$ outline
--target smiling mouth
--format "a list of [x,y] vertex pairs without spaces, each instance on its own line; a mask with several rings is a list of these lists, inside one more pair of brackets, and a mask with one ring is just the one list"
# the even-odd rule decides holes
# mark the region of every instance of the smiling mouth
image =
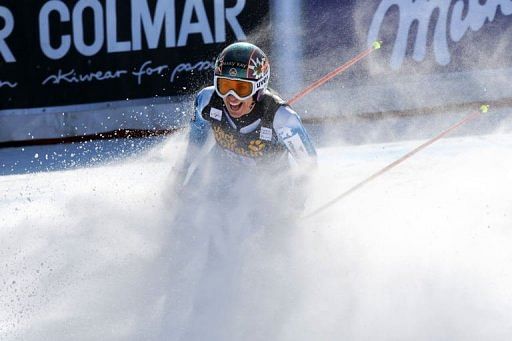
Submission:
[[229,106],[231,110],[236,112],[237,111],[241,109],[242,105],[241,101],[240,103],[236,104],[229,103]]

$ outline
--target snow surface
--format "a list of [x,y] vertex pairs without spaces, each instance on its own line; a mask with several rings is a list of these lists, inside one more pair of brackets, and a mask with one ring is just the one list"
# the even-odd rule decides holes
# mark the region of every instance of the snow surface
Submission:
[[[170,190],[172,169],[184,149],[183,136],[177,136],[128,158],[57,171],[0,176],[0,340],[449,340],[512,340],[512,162],[512,133],[444,139],[311,220],[285,223],[274,215],[290,203],[275,203],[261,211],[262,217],[250,217],[251,191],[227,198],[223,205],[236,208],[228,214],[216,203],[180,206]],[[320,167],[314,179],[307,209],[312,210],[419,145],[423,140],[391,143],[319,148]],[[24,149],[31,158],[51,152],[54,147]],[[3,150],[0,157],[13,157],[15,150]]]

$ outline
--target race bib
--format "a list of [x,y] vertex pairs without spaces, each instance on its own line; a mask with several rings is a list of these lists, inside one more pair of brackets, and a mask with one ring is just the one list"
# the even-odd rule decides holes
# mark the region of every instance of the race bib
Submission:
[[261,140],[270,141],[272,140],[272,129],[270,128],[262,127],[260,131],[260,138]]
[[218,109],[214,108],[211,108],[210,111],[210,117],[216,120],[221,121],[222,119],[222,111]]

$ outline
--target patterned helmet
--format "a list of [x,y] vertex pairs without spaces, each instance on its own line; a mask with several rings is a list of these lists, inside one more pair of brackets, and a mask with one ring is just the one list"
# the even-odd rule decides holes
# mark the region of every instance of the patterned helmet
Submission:
[[267,88],[270,77],[270,65],[267,57],[263,51],[255,45],[245,42],[239,42],[230,45],[223,50],[216,60],[215,66],[214,77],[218,77],[253,81],[255,86],[255,90],[259,91]]

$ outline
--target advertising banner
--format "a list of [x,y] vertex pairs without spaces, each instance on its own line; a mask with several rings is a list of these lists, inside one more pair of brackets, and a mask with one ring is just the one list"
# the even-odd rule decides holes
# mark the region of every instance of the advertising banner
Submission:
[[343,106],[332,109],[325,105],[319,113],[346,111],[350,113],[401,111],[422,108],[430,108],[482,101],[491,101],[512,98],[512,89],[509,85],[512,74],[512,0],[358,0],[304,0],[303,9],[305,19],[304,30],[303,65],[305,82],[310,82],[351,58],[375,41],[383,41],[382,48],[331,82],[324,95],[343,102]]
[[377,64],[373,71],[397,74],[440,73],[512,67],[512,1],[508,0],[485,1],[473,0],[373,0],[348,1],[326,0],[305,0],[306,26],[308,37],[305,41],[306,58],[311,59],[320,56],[331,56],[334,63],[334,56],[341,60],[346,59],[372,42],[378,40],[383,40],[382,50],[374,60]]
[[0,0],[0,110],[28,108],[37,108],[169,96],[191,93],[210,79],[216,55],[222,47],[235,40],[243,40],[268,17],[269,1],[223,0],[33,0],[29,1]]

